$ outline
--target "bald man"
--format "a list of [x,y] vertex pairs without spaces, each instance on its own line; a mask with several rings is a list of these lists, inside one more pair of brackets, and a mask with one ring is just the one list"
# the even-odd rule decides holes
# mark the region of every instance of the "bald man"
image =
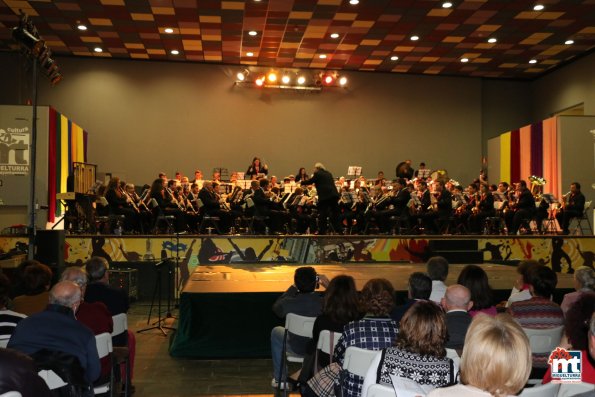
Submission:
[[456,349],[460,356],[463,347],[466,333],[472,319],[468,312],[473,305],[471,298],[470,291],[464,286],[457,284],[447,287],[444,297],[441,300],[441,305],[444,309],[446,313],[446,322],[449,338],[446,344],[446,348]]
[[77,358],[84,372],[86,381],[89,385],[100,376],[100,365],[95,338],[91,330],[77,321],[74,315],[80,304],[82,292],[80,287],[76,283],[69,281],[63,281],[56,284],[51,290],[49,296],[49,303],[44,311],[34,314],[20,322],[16,328],[9,342],[7,347],[20,351],[35,358],[35,354],[44,349],[56,352],[62,352]]

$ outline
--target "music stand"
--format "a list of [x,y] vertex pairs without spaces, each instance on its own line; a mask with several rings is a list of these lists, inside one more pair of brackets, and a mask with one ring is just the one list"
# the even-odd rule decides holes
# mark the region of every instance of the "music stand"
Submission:
[[[164,330],[176,330],[176,328],[162,325],[162,323],[168,318],[161,318],[161,307],[162,293],[161,282],[162,280],[161,275],[161,271],[164,266],[168,266],[168,272],[171,266],[171,262],[168,258],[154,264],[154,267],[157,272],[156,284],[155,285],[150,309],[147,320],[147,325],[151,324],[150,323],[153,309],[156,297],[158,294],[158,299],[157,303],[158,309],[158,320],[150,326],[137,331],[137,333],[140,333],[156,329],[160,331],[165,337],[169,334]],[[170,301],[171,283],[168,281],[168,311],[169,309]]]
[[358,177],[362,175],[362,167],[360,166],[349,166],[348,168],[347,175],[350,176],[354,177]]

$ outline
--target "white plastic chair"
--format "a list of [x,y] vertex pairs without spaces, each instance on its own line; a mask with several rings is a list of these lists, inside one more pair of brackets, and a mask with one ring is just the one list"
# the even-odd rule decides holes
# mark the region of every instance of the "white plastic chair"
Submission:
[[591,384],[583,382],[578,383],[569,383],[561,384],[558,392],[557,397],[568,397],[583,393],[592,392],[591,395],[595,395],[595,384]]
[[368,350],[352,346],[347,348],[343,364],[343,369],[353,374],[361,377],[365,377],[368,369],[376,356],[382,352],[380,351]]
[[[111,334],[106,332],[95,336],[96,340],[96,344],[98,353],[100,359],[109,356],[113,351],[112,338]],[[113,397],[113,365],[111,370],[110,377],[109,381],[104,384],[94,387],[94,391],[95,395],[99,394],[103,394],[109,392]]]
[[363,397],[396,397],[397,395],[394,388],[378,384],[373,384],[368,388],[367,392],[363,393]]
[[0,339],[0,348],[6,348],[9,341],[9,339]]
[[[532,354],[549,354],[559,346],[564,328],[564,326],[558,326],[560,327],[545,329],[538,329],[522,328],[529,340]],[[528,384],[541,384],[541,379],[529,379]]]
[[22,397],[22,394],[20,392],[16,391],[11,391],[4,393],[0,395],[0,397]]
[[538,386],[524,388],[519,396],[520,397],[556,397],[560,388],[560,384],[553,383],[549,383],[544,385],[536,385]]
[[322,330],[319,335],[315,357],[316,372],[320,370],[319,363],[318,357],[320,351],[321,352],[328,354],[332,363],[333,353],[334,355],[334,350],[342,334],[336,332],[332,332],[328,330]]
[[38,374],[45,382],[50,390],[54,390],[67,385],[68,384],[61,379],[54,371],[50,370],[39,370]]
[[[117,346],[113,348],[114,354],[114,370],[119,370],[119,364],[124,363],[126,366],[126,379],[122,380],[125,386],[125,397],[129,396],[130,372],[129,350],[127,346],[125,347]],[[126,335],[126,341],[128,338],[128,330],[127,313],[121,313],[112,317],[113,321],[113,330],[111,334],[112,338],[124,334]]]
[[[312,338],[313,328],[316,318],[297,315],[297,314],[290,313],[286,315],[285,328],[281,356],[282,364],[280,369],[279,380],[277,387],[277,394],[280,395],[281,387],[282,384],[287,382],[287,374],[288,370],[287,366],[287,362],[302,363],[304,359],[303,356],[290,352],[287,349],[288,337],[290,333],[297,336],[308,338]],[[287,396],[287,387],[285,387],[284,391]]]
[[460,357],[455,349],[446,348],[446,357],[452,359],[455,371],[455,373],[458,373],[460,366]]

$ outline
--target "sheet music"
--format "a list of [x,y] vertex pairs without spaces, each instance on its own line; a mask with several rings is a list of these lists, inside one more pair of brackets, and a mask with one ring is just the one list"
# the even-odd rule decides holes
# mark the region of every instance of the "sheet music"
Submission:
[[395,391],[398,397],[410,397],[427,396],[425,395],[435,387],[432,386],[426,386],[427,390],[426,390],[419,384],[411,379],[400,377],[394,374],[390,374],[390,378],[392,382]]
[[362,172],[362,167],[360,166],[350,166],[349,165],[347,174],[351,176],[361,176]]

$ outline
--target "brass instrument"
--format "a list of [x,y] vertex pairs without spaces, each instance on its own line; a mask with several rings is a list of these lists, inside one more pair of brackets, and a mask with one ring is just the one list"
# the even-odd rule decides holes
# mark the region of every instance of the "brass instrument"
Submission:
[[126,200],[135,211],[135,212],[140,213],[140,209],[139,208],[134,201],[130,196],[122,187],[118,187],[120,194],[126,198]]
[[171,189],[168,187],[165,188],[166,193],[168,193],[170,197],[171,203],[175,204],[178,208],[179,210],[184,211],[185,211],[185,209],[178,199],[176,199]]
[[567,204],[567,201],[568,197],[573,193],[570,191],[569,190],[566,194],[562,195],[562,199],[560,205],[560,209],[564,209],[565,208]]

